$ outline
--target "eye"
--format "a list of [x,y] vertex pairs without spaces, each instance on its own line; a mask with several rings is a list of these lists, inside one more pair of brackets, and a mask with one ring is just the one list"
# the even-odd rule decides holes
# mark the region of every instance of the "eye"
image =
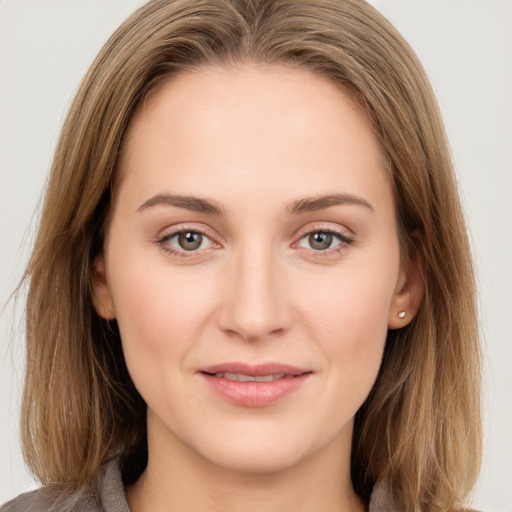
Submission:
[[171,238],[168,242],[172,242],[175,239],[180,248],[187,251],[193,251],[201,248],[205,243],[208,239],[202,233],[194,232],[181,232]]
[[342,244],[348,245],[353,241],[343,234],[328,230],[322,230],[309,233],[300,239],[299,246],[304,248],[311,249],[315,251],[327,251],[335,248]]
[[212,247],[213,243],[208,236],[201,232],[190,230],[183,230],[162,236],[157,242],[166,250],[170,252],[192,252]]

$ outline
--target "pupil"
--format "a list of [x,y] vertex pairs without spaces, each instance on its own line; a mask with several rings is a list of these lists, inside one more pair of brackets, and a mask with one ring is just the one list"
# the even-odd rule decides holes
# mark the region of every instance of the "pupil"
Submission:
[[320,232],[321,233],[314,233],[309,236],[309,241],[312,248],[316,250],[324,250],[330,247],[332,240],[332,235],[328,233],[324,233]]
[[202,240],[202,234],[198,233],[190,232],[181,233],[178,238],[179,245],[185,250],[189,251],[197,249],[201,246]]

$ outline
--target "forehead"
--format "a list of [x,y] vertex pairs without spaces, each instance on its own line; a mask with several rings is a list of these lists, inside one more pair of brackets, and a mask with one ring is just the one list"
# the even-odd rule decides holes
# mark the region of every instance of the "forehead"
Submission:
[[334,186],[356,189],[374,183],[376,178],[384,183],[387,179],[382,152],[371,121],[360,105],[343,89],[324,78],[305,70],[278,66],[266,67],[246,65],[233,69],[211,67],[180,73],[159,84],[137,108],[126,132],[119,165],[122,181],[128,180],[132,187],[142,191],[157,186],[176,189],[181,193],[189,193],[198,188],[221,193],[228,183],[232,189],[265,194],[272,190],[283,195],[303,194],[304,186],[309,188],[309,195],[322,194]]

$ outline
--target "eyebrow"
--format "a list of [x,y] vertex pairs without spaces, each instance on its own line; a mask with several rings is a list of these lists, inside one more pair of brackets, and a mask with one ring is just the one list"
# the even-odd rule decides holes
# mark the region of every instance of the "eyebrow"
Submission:
[[374,208],[369,202],[362,198],[351,194],[334,194],[328,195],[305,198],[299,200],[291,204],[287,209],[289,213],[295,215],[303,213],[322,210],[333,206],[344,205],[352,205],[361,206],[373,212],[374,212]]
[[166,194],[158,194],[143,203],[138,209],[139,212],[155,206],[163,205],[172,206],[208,214],[211,214],[219,216],[224,215],[224,209],[218,205],[213,201],[196,197]]
[[[176,207],[198,212],[220,216],[225,215],[225,210],[214,201],[198,197],[166,194],[158,194],[144,202],[136,211],[140,212],[150,208],[163,205]],[[320,196],[303,198],[292,203],[286,208],[289,214],[296,215],[304,213],[322,210],[330,207],[342,205],[352,205],[361,206],[373,212],[375,210],[370,203],[363,198],[350,194],[332,194]]]

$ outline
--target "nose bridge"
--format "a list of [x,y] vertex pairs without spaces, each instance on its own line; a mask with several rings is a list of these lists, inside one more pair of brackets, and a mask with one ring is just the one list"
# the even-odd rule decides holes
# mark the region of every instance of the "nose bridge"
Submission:
[[245,339],[256,339],[285,330],[289,326],[290,318],[290,312],[285,288],[283,284],[284,278],[280,270],[276,255],[269,243],[252,241],[234,250],[229,265],[225,294],[221,314],[221,325],[223,329],[237,333]]

